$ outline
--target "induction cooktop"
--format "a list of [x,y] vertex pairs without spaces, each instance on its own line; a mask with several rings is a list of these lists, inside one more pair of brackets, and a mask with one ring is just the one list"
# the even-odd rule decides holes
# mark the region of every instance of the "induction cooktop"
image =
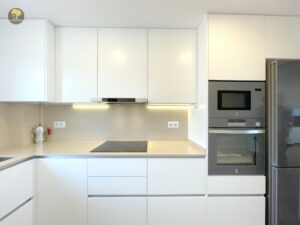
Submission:
[[107,141],[106,142],[102,144],[90,152],[93,152],[91,153],[104,152],[147,152],[148,141]]

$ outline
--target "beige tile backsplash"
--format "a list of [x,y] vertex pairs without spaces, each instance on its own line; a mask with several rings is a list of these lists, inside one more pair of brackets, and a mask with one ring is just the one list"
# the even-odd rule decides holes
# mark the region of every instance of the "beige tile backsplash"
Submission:
[[[76,140],[171,140],[187,140],[188,118],[188,114],[187,110],[155,110],[147,109],[145,105],[124,104],[120,105],[110,105],[109,109],[99,110],[77,110],[72,108],[72,105],[47,105],[11,103],[0,103],[0,148],[11,146],[24,145],[32,143],[34,138],[32,130],[42,119],[46,127],[52,128],[52,135],[47,138],[51,141]],[[53,121],[66,121],[66,129],[53,129]],[[167,129],[167,121],[179,121],[180,125],[179,129]]]
[[0,148],[9,146],[20,145],[25,145],[33,142],[33,137],[32,128],[38,124],[39,118],[39,104],[28,104],[6,103],[0,103]]
[[[53,133],[48,139],[51,140],[93,140],[97,139],[102,140],[187,140],[188,113],[187,110],[171,110],[167,109],[159,110],[155,109],[155,110],[148,109],[145,105],[131,104],[116,104],[111,106],[107,109],[97,110],[81,110],[73,109],[71,105],[43,105],[43,111],[44,125],[53,129]],[[66,121],[66,129],[54,129],[53,128],[53,121]],[[167,129],[167,121],[179,121],[180,125],[179,129]]]

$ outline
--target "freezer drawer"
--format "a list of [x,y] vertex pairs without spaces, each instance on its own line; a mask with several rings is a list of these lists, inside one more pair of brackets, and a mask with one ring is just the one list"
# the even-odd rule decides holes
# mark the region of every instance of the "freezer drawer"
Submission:
[[271,199],[272,203],[271,214],[271,225],[300,225],[300,168],[275,168],[275,166],[272,170],[272,195]]

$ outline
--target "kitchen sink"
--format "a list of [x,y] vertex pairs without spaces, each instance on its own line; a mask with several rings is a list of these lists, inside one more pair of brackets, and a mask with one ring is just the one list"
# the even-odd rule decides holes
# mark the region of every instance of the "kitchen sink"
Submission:
[[13,157],[0,157],[0,162],[1,162],[11,159]]

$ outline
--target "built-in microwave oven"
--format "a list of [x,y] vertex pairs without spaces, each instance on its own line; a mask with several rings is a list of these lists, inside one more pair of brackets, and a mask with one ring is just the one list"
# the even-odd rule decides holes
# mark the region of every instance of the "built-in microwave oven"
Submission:
[[255,81],[209,81],[209,127],[245,127],[249,128],[254,127],[265,127],[265,82]]

